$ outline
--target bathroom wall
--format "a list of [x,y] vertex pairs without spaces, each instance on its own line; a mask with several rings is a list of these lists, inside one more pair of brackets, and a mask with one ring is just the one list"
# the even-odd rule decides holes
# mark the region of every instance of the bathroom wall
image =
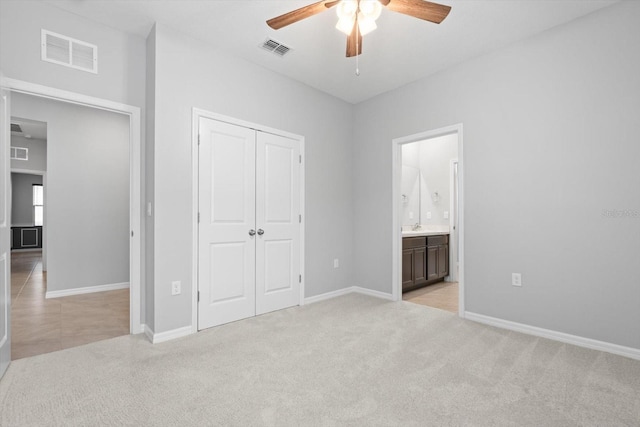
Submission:
[[[401,185],[402,193],[401,197],[403,221],[402,225],[407,226],[419,223],[425,226],[448,226],[451,213],[450,203],[451,199],[450,176],[451,160],[458,158],[458,142],[457,135],[447,135],[439,137],[403,145],[402,150],[402,178]],[[436,199],[435,195],[436,191],[438,195]]]

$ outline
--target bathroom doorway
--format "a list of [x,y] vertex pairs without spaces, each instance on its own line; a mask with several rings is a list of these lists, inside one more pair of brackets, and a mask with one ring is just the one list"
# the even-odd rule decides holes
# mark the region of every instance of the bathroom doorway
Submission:
[[393,140],[394,163],[393,172],[393,239],[394,247],[393,272],[393,300],[404,300],[464,315],[463,252],[462,125],[457,125]]

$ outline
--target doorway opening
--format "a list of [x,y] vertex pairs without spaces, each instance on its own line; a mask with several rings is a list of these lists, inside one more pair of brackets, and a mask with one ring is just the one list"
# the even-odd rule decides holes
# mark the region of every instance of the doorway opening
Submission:
[[395,139],[392,143],[393,151],[393,296],[394,300],[404,300],[445,310],[464,316],[463,212],[464,214],[462,171],[462,124]]
[[[125,231],[127,239],[129,266],[127,274],[128,282],[128,296],[129,302],[128,309],[129,319],[128,330],[130,334],[142,333],[141,311],[142,307],[141,285],[142,281],[142,225],[141,149],[141,116],[139,108],[111,101],[13,79],[3,78],[2,83],[4,104],[7,117],[11,114],[11,95],[18,94],[28,95],[45,100],[59,101],[61,104],[81,106],[94,111],[105,111],[115,113],[122,116],[126,121],[127,149],[129,157],[127,166],[128,186],[126,197],[128,201],[128,211],[125,221]],[[0,344],[3,361],[11,342],[10,335]],[[9,170],[3,168],[2,173],[8,183],[10,179]],[[7,254],[4,261],[11,262],[11,256]],[[9,308],[9,302],[7,298],[4,309]],[[45,235],[44,243],[46,255],[47,240]],[[50,262],[47,258],[45,268],[50,267]],[[7,287],[4,281],[3,286]]]
[[[11,150],[24,150],[28,155],[12,158],[12,229],[11,266],[12,360],[37,355],[128,334],[130,322],[129,283],[130,268],[129,239],[129,120],[125,115],[14,92],[12,96],[12,113],[29,119],[12,116]],[[20,173],[29,170],[40,172],[42,176]],[[47,185],[43,187],[42,175],[47,178]],[[37,125],[44,130],[38,133]]]

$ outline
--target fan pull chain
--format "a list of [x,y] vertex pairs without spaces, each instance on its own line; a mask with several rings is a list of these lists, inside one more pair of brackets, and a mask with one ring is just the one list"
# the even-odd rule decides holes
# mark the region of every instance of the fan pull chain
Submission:
[[360,53],[359,40],[360,37],[359,32],[359,26],[356,18],[356,69],[355,74],[358,78],[360,76],[359,63],[359,51]]

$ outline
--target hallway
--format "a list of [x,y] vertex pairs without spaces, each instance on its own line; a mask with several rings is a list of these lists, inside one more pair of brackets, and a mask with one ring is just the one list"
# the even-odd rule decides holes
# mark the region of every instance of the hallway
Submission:
[[11,252],[11,332],[12,360],[28,357],[128,334],[129,330],[129,289],[86,294],[49,299],[45,299],[46,287],[46,272],[42,271],[42,251],[33,252]]

